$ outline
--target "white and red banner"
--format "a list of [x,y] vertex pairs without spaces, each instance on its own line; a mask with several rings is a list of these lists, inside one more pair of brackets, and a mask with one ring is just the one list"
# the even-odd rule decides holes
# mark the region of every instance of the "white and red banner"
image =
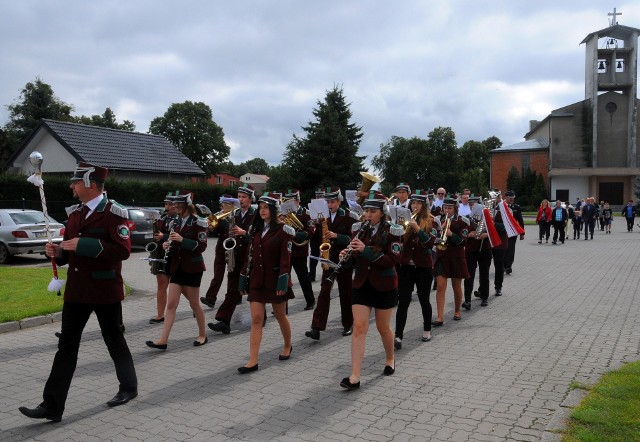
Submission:
[[525,233],[524,230],[515,219],[508,206],[505,201],[501,201],[498,205],[500,211],[502,215],[502,221],[505,227],[508,237],[513,237]]

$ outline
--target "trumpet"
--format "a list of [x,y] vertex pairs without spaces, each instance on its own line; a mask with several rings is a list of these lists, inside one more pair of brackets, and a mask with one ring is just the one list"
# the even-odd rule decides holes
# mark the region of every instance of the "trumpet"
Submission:
[[420,211],[415,211],[417,212],[412,213],[409,220],[405,221],[404,221],[403,225],[404,224],[405,229],[409,226],[410,222],[416,219],[417,215],[419,212]]
[[437,250],[443,251],[447,250],[447,244],[446,244],[448,236],[447,235],[448,231],[450,230],[451,218],[447,214],[443,230],[442,231],[440,241],[436,246]]
[[[284,215],[285,219],[285,223],[296,230],[296,231],[301,232],[305,231],[305,227],[295,214],[293,212],[289,212]],[[293,241],[296,246],[304,246],[309,243],[308,239],[300,243]]]
[[231,203],[226,202],[222,201],[222,208],[219,212],[213,213],[206,218],[209,222],[209,226],[212,230],[218,227],[218,223],[233,213],[236,207]]

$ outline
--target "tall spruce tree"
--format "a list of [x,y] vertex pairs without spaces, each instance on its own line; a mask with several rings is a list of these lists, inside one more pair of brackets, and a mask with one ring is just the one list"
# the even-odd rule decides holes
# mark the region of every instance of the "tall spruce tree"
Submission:
[[285,151],[281,170],[282,174],[278,174],[278,179],[288,181],[284,183],[270,182],[270,188],[293,187],[299,188],[308,197],[316,187],[323,186],[339,186],[343,189],[355,187],[361,178],[359,174],[364,168],[363,161],[365,157],[357,155],[363,134],[361,128],[351,121],[352,114],[341,87],[335,86],[327,92],[324,101],[317,101],[317,107],[313,111],[314,121],[310,121],[307,126],[302,127],[306,135],[302,138],[294,134]]

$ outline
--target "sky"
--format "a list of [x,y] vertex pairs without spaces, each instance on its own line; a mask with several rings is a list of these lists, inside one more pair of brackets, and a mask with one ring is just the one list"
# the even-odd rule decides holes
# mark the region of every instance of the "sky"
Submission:
[[426,138],[435,127],[452,127],[458,143],[498,136],[505,146],[522,141],[531,120],[541,120],[555,109],[584,99],[585,47],[579,43],[590,33],[610,26],[608,14],[616,7],[618,24],[640,28],[640,1],[612,3],[583,0],[496,1],[458,0],[437,1],[335,0],[314,1],[274,0],[181,0],[88,1],[84,0],[0,0],[0,126],[8,121],[7,105],[16,102],[24,85],[38,77],[51,86],[58,98],[74,106],[74,115],[101,114],[110,106],[119,121],[126,119],[135,122],[138,131],[147,133],[150,120],[163,114],[172,103],[202,101],[212,108],[214,121],[222,127],[235,165],[258,156],[272,165],[279,164],[293,135],[304,136],[303,126],[314,120],[313,111],[335,85],[342,88],[353,115],[351,121],[362,128],[363,136],[359,151],[369,161],[392,136]]

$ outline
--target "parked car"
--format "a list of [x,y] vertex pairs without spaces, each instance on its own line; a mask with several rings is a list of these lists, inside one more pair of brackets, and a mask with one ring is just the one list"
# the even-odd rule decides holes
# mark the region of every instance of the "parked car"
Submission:
[[131,245],[144,246],[153,241],[153,221],[159,219],[160,215],[157,210],[153,209],[140,208],[136,207],[127,207],[128,216],[127,224],[130,231]]
[[[0,264],[4,264],[8,262],[13,255],[32,253],[37,253],[44,254],[45,246],[48,240],[45,224],[44,212],[33,210],[9,209],[0,209]],[[49,217],[50,227],[53,242],[58,243],[62,242],[65,228],[64,225]]]

